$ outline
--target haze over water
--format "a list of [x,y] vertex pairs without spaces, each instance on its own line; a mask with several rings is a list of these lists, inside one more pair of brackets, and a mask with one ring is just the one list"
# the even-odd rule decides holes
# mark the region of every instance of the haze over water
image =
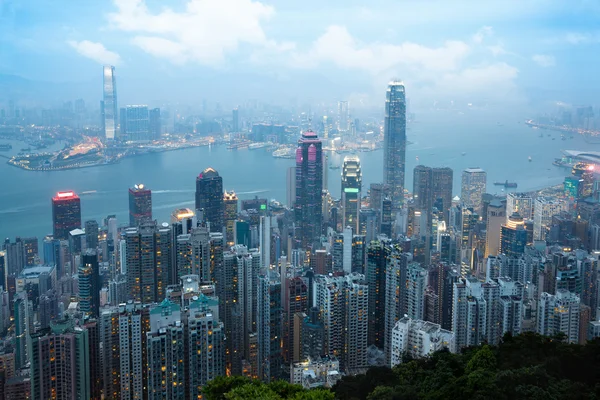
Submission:
[[[81,197],[83,221],[90,219],[101,220],[111,214],[116,214],[120,223],[128,222],[128,188],[137,183],[143,183],[153,191],[153,215],[159,222],[168,221],[172,210],[179,207],[193,207],[196,175],[209,165],[217,170],[223,178],[225,190],[236,190],[241,200],[257,196],[286,202],[286,169],[295,164],[293,159],[276,159],[263,149],[230,151],[224,146],[214,146],[159,153],[124,159],[118,164],[89,168],[47,172],[26,171],[9,166],[1,159],[0,172],[4,183],[0,196],[0,237],[29,236],[41,237],[52,232],[50,199],[58,190],[97,191]],[[551,165],[564,149],[600,151],[600,144],[589,144],[580,134],[562,141],[560,133],[529,128],[522,122],[531,115],[495,115],[483,110],[471,110],[462,114],[452,111],[441,111],[417,113],[417,121],[409,124],[407,135],[412,144],[407,147],[406,187],[412,191],[412,169],[419,164],[430,166],[448,166],[454,170],[454,195],[460,195],[461,170],[468,167],[482,167],[488,172],[488,193],[501,193],[503,188],[492,184],[496,181],[513,181],[518,183],[518,191],[532,190],[561,183],[569,171]],[[363,172],[363,196],[371,183],[382,181],[383,151],[359,153]],[[328,170],[329,190],[335,198],[340,196],[340,170]],[[330,162],[340,164],[344,156],[330,153]],[[13,142],[13,153],[25,146],[18,142]]]

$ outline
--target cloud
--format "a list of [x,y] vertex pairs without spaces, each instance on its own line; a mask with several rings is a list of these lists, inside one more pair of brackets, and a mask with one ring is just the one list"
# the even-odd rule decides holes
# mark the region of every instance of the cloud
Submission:
[[600,42],[600,33],[586,33],[570,32],[565,35],[564,38],[565,41],[571,44],[576,45],[585,43]]
[[89,41],[85,40],[79,42],[71,40],[67,42],[70,46],[74,48],[77,52],[85,57],[89,58],[101,64],[105,64],[116,65],[120,64],[121,59],[118,53],[110,51],[105,48],[103,44]]
[[493,28],[490,26],[485,26],[481,28],[472,37],[473,42],[477,44],[481,44],[484,40],[485,37],[492,36],[494,32],[493,33]]
[[548,55],[546,55],[536,54],[532,56],[532,60],[540,66],[543,67],[551,67],[555,65],[555,60],[554,56]]
[[107,15],[112,28],[134,34],[132,43],[151,55],[169,60],[175,63],[195,62],[203,65],[216,66],[223,62],[227,53],[236,51],[242,44],[258,47],[278,48],[278,44],[267,38],[262,26],[262,22],[271,18],[275,14],[275,9],[258,1],[248,0],[188,0],[183,11],[178,12],[166,7],[159,12],[152,12],[147,6],[144,0],[113,0],[118,11]]

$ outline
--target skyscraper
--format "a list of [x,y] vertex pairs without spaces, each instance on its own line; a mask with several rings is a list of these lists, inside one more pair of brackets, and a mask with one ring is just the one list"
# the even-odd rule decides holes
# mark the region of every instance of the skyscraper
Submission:
[[142,184],[136,184],[133,188],[129,188],[129,226],[136,227],[142,222],[152,220],[152,199],[151,190],[147,188]]
[[537,332],[542,335],[552,336],[561,333],[565,334],[569,343],[578,343],[579,337],[579,328],[580,296],[563,289],[558,289],[555,296],[545,292],[541,293],[538,303],[537,316]]
[[498,255],[500,250],[502,225],[506,222],[506,203],[497,199],[493,199],[487,207],[486,230],[486,238],[485,257],[492,255]]
[[368,245],[367,255],[366,278],[369,290],[368,311],[369,326],[368,337],[368,344],[376,346],[382,350],[384,346],[385,311],[386,293],[386,263],[391,251],[391,247],[389,241],[384,238],[378,238],[378,240],[373,241]]
[[143,142],[152,140],[150,132],[149,114],[148,105],[127,105],[125,109],[121,109],[121,114],[125,113],[121,117],[121,127],[120,125],[121,136],[123,136],[129,141]]
[[102,124],[104,129],[105,139],[109,140],[113,140],[118,137],[117,134],[118,109],[115,70],[115,66],[105,65],[103,68],[103,88],[102,117]]
[[516,212],[524,219],[533,219],[533,212],[532,214],[533,207],[533,200],[530,194],[523,193],[508,193],[506,198],[507,202],[506,207],[506,214],[508,218]]
[[472,207],[477,214],[482,215],[482,196],[486,191],[487,174],[482,168],[466,168],[462,174],[461,195],[461,199],[465,207]]
[[238,205],[238,197],[234,191],[226,191],[224,194],[224,219],[226,234],[226,241],[228,246],[231,246],[235,244],[234,231],[235,220],[237,219]]
[[195,204],[196,212],[200,215],[198,210],[202,210],[203,220],[210,223],[210,232],[222,232],[223,228],[224,211],[223,182],[217,171],[209,167],[199,174],[196,180],[196,185]]
[[338,101],[338,131],[343,132],[349,131],[350,126],[349,107],[348,101]]
[[533,220],[534,221],[533,228],[533,240],[545,240],[547,232],[550,228],[553,216],[557,215],[562,211],[567,211],[567,203],[561,199],[550,197],[537,197],[535,201]]
[[235,133],[240,131],[239,126],[239,110],[237,107],[232,110],[232,132],[234,132]]
[[355,156],[348,156],[344,158],[342,173],[342,181],[341,186],[342,190],[343,224],[343,228],[352,227],[354,235],[359,233],[359,216],[361,205],[362,174],[359,157]]
[[282,356],[281,341],[282,343],[282,326],[281,279],[278,273],[274,271],[267,270],[265,274],[258,277],[259,285],[257,292],[257,327],[258,349],[258,374],[260,379],[266,382],[277,379],[281,376]]
[[298,143],[298,147],[296,151],[296,184],[295,219],[297,228],[296,237],[301,247],[306,249],[321,235],[323,218],[322,213],[323,164],[322,143],[313,131],[309,130],[302,134],[302,136]]
[[64,192],[58,192],[56,196],[52,198],[53,231],[53,235],[54,239],[63,240],[68,240],[70,231],[81,228],[81,215],[80,198],[72,191],[68,191]]
[[101,284],[100,279],[98,259],[96,251],[89,248],[82,256],[81,264],[78,269],[79,301],[79,309],[87,316],[98,318],[100,307],[100,294]]
[[161,133],[162,135],[161,128],[161,121],[160,108],[149,109],[149,134],[150,132],[149,138],[152,140],[156,140],[160,139]]
[[402,206],[404,198],[405,167],[406,145],[406,106],[405,89],[404,84],[400,81],[392,81],[388,86],[386,94],[384,130],[384,182],[390,186],[390,190],[393,212],[398,211]]
[[524,219],[516,212],[509,216],[507,222],[501,227],[500,246],[500,253],[510,257],[518,257],[523,254],[527,243],[527,231],[525,230]]

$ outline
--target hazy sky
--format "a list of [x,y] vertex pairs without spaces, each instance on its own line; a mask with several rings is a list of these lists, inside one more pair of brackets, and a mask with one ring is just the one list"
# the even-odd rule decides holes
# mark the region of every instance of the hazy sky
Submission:
[[600,0],[503,0],[499,1],[303,0],[250,1],[245,0],[0,0],[0,74],[11,74],[38,81],[61,82],[101,82],[101,63],[117,65],[119,95],[131,102],[180,98],[184,101],[208,97],[241,101],[250,97],[328,101],[340,98],[379,103],[390,77],[405,80],[410,98],[416,101],[450,100],[518,103],[545,100],[560,100],[577,103],[593,103],[600,88],[598,68],[600,60]]

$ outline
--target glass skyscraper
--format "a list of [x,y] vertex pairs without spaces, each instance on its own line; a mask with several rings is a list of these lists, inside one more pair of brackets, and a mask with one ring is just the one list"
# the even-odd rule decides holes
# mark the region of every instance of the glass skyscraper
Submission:
[[355,156],[348,156],[344,158],[342,173],[342,184],[343,220],[343,228],[352,227],[354,235],[359,234],[359,216],[361,204],[362,174],[359,157]]
[[402,207],[404,195],[405,167],[406,143],[406,101],[404,84],[400,81],[392,81],[388,86],[386,94],[384,130],[384,183],[389,184],[393,211],[397,211]]
[[69,237],[69,232],[75,229],[81,229],[81,215],[80,198],[72,191],[66,192],[58,192],[56,196],[52,198],[53,233],[54,239],[63,240],[67,240]]
[[207,168],[197,177],[196,182],[195,205],[197,215],[201,215],[198,210],[202,210],[202,219],[210,224],[210,232],[222,232],[224,219],[224,202],[223,181],[216,170],[212,168]]
[[104,130],[106,140],[114,140],[117,136],[117,121],[118,117],[117,98],[115,71],[115,66],[105,65],[103,71],[103,90],[102,115],[102,123]]

